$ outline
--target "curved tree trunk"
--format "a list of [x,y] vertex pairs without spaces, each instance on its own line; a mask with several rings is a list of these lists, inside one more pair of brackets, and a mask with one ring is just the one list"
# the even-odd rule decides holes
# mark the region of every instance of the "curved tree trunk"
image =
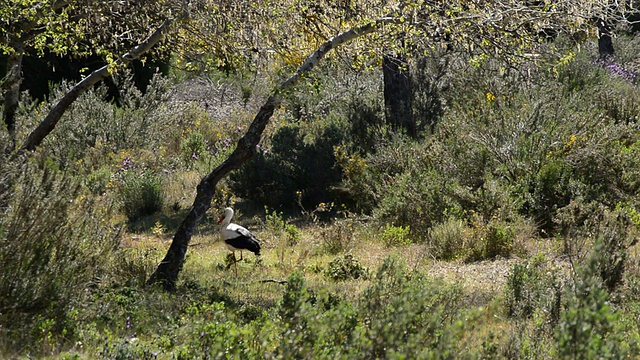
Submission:
[[[78,83],[57,102],[42,121],[30,134],[21,148],[21,152],[32,151],[41,144],[44,139],[55,127],[68,108],[78,97],[100,81],[111,75],[109,69],[109,65],[106,65],[101,68],[94,71],[88,76]],[[126,65],[138,58],[148,51],[159,42],[160,42],[175,20],[176,19],[166,19],[154,33],[141,43],[125,54],[116,61],[116,66],[121,65]]]
[[281,84],[266,101],[257,114],[246,133],[239,141],[234,151],[223,163],[202,179],[198,186],[195,200],[190,211],[177,230],[167,253],[147,282],[149,285],[161,284],[165,290],[171,291],[175,290],[178,275],[184,265],[186,253],[193,233],[206,212],[211,206],[211,202],[218,182],[231,171],[238,168],[256,154],[256,148],[261,138],[262,134],[275,110],[281,105],[283,92],[293,87],[300,79],[303,74],[313,69],[317,64],[328,52],[344,43],[375,31],[381,23],[395,22],[394,18],[381,18],[376,21],[355,29],[340,34],[328,40],[309,56],[293,75]]

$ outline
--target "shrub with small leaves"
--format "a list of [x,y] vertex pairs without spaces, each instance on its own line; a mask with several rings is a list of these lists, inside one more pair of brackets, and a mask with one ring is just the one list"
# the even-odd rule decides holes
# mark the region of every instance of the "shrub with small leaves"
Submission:
[[365,290],[360,299],[360,309],[363,322],[361,331],[363,335],[355,347],[358,351],[358,358],[376,359],[381,358],[392,358],[397,355],[408,358],[435,358],[434,352],[444,353],[456,343],[455,336],[447,327],[458,314],[462,291],[458,285],[448,286],[417,273],[407,272],[404,266],[395,258],[387,258],[379,268],[370,286]]
[[151,215],[161,210],[164,204],[164,194],[160,177],[150,170],[143,169],[138,171],[134,170],[125,170],[121,178],[119,193],[124,213],[130,221],[134,221],[148,215]]
[[309,322],[308,313],[312,311],[309,307],[310,295],[305,285],[304,279],[301,274],[296,272],[289,277],[286,287],[285,293],[279,303],[278,312],[279,317],[282,324],[281,333],[283,340],[278,350],[284,358],[300,357],[306,349],[297,344],[309,346],[314,340],[314,335],[309,329]]
[[450,217],[443,222],[435,225],[428,231],[428,246],[432,255],[437,259],[448,260],[459,258],[464,256],[467,250],[465,247],[466,239],[469,231],[464,221],[453,217]]
[[183,160],[187,167],[187,168],[191,168],[195,162],[203,156],[206,152],[206,142],[204,137],[202,133],[198,131],[193,131],[181,144],[181,155]]
[[270,214],[268,208],[265,207],[266,217],[265,215],[266,225],[267,229],[272,233],[275,238],[284,239],[284,243],[288,246],[292,246],[297,244],[301,236],[301,231],[293,224],[289,223],[283,218],[283,214],[279,213],[273,210]]
[[382,234],[382,240],[386,247],[395,246],[404,246],[409,245],[413,242],[409,236],[410,230],[410,226],[394,226],[386,223],[384,230]]
[[466,259],[468,261],[473,261],[490,260],[499,256],[507,258],[510,256],[514,248],[514,244],[516,237],[515,230],[511,224],[499,220],[493,219],[487,224],[474,224],[474,236],[475,240]]
[[85,181],[86,186],[93,194],[100,195],[106,192],[109,183],[111,179],[111,170],[107,167],[101,167],[88,175]]
[[557,324],[560,315],[562,294],[562,284],[557,275],[559,271],[551,265],[544,255],[538,255],[522,263],[517,263],[513,265],[507,277],[507,281],[504,292],[507,311],[510,316],[520,318],[528,318],[534,315],[535,312],[540,312],[546,315],[544,321],[552,328]]
[[274,208],[292,208],[300,201],[298,191],[302,191],[302,202],[308,207],[322,202],[329,203],[340,198],[330,189],[339,184],[341,177],[340,169],[336,165],[333,148],[342,141],[343,133],[335,126],[329,125],[310,141],[301,127],[292,125],[280,128],[271,138],[271,146],[270,151],[262,151],[230,176],[230,185],[233,191],[243,198]]
[[357,228],[357,224],[355,219],[351,217],[346,217],[346,218],[334,221],[334,223],[329,226],[323,226],[321,233],[321,247],[323,251],[329,254],[334,255],[347,251],[352,248],[354,241],[356,238]]
[[[4,163],[0,159],[0,179],[8,181],[9,194],[1,194],[6,205],[0,208],[0,260],[3,269],[0,275],[0,325],[3,338],[2,347],[19,344],[20,351],[38,354],[42,346],[52,348],[60,338],[70,339],[75,326],[69,319],[73,307],[87,295],[85,291],[108,267],[110,256],[119,243],[121,234],[119,228],[110,226],[105,220],[113,215],[109,201],[94,201],[93,197],[87,197],[82,190],[80,180],[73,178],[69,172],[59,172],[36,154],[30,161],[22,163]],[[31,342],[43,336],[47,337],[45,342],[39,341]],[[39,335],[36,339],[28,339],[35,332]]]
[[615,292],[622,284],[629,257],[628,249],[637,243],[637,238],[630,231],[632,221],[628,215],[624,210],[621,209],[614,212],[605,214],[604,220],[600,225],[601,229],[594,247],[594,254],[596,254],[598,275],[610,293]]
[[620,359],[631,356],[629,345],[623,341],[624,335],[615,326],[620,318],[620,313],[613,308],[610,300],[610,296],[600,278],[598,266],[598,252],[594,251],[585,264],[577,269],[577,275],[575,285],[567,290],[566,295],[568,300],[566,308],[563,312],[555,332],[559,357],[565,359],[574,359],[578,358],[591,359],[601,359],[605,358]]
[[341,281],[353,279],[368,278],[368,269],[360,264],[358,259],[353,257],[351,254],[347,254],[342,257],[336,257],[331,261],[325,271],[325,276],[335,281]]

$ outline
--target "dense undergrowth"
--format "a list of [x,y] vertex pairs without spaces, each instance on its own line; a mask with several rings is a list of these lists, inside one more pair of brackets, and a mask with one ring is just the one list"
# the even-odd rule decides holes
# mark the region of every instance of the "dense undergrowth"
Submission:
[[[472,66],[462,57],[439,53],[454,60],[445,68],[434,59],[415,62],[415,115],[423,132],[412,139],[385,126],[380,72],[374,70],[354,71],[331,62],[287,97],[285,108],[276,114],[256,157],[219,184],[212,212],[194,236],[176,293],[168,294],[143,284],[167,249],[173,232],[192,202],[198,180],[225,159],[251,119],[269,84],[238,75],[157,76],[144,94],[122,78],[119,104],[108,103],[100,88],[82,96],[40,150],[23,163],[1,156],[0,233],[0,353],[10,357],[96,358],[328,358],[619,358],[639,356],[640,276],[637,251],[640,160],[640,94],[631,72],[638,72],[637,39],[620,39],[614,70],[593,59],[594,50],[587,44],[560,63],[529,64],[527,69],[510,69],[490,61]],[[237,278],[227,268],[226,252],[217,240],[214,212],[227,205],[237,206],[240,221],[257,232],[265,250],[261,259],[245,256]],[[493,283],[436,271],[442,264],[498,270]],[[20,108],[20,129],[30,129],[47,108],[34,102]]]

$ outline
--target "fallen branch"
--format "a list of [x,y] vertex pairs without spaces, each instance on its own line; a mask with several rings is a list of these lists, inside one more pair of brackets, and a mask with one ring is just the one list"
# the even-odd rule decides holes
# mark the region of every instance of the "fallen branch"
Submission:
[[283,285],[288,284],[288,281],[284,280],[268,279],[262,279],[264,280],[260,280],[257,282],[264,283],[275,283]]

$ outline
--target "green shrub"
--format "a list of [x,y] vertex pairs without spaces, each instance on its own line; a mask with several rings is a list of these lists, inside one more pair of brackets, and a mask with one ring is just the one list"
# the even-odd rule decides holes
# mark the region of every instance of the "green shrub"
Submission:
[[271,149],[261,152],[242,167],[231,175],[231,189],[240,197],[254,201],[257,205],[264,205],[273,208],[292,208],[300,201],[305,208],[311,208],[320,203],[329,203],[340,198],[331,191],[332,187],[338,185],[341,179],[340,169],[336,165],[333,148],[341,142],[343,135],[336,126],[330,125],[323,129],[321,133],[310,141],[306,140],[305,135],[299,126],[291,125],[280,128],[271,138]]
[[528,318],[536,314],[544,314],[544,322],[548,329],[554,328],[559,319],[561,309],[562,291],[562,285],[557,273],[561,270],[553,267],[543,254],[521,263],[512,264],[505,287],[505,302],[508,315],[517,318]]
[[467,255],[466,260],[471,261],[491,260],[500,257],[506,258],[510,257],[513,251],[516,238],[516,233],[513,224],[495,219],[486,224],[480,223],[475,223],[473,231],[473,239],[470,243],[470,248]]
[[314,291],[307,288],[301,275],[296,273],[290,277],[284,294],[278,305],[278,319],[273,328],[266,324],[267,328],[278,334],[272,341],[276,348],[275,355],[280,358],[321,358],[325,359],[344,358],[428,358],[439,354],[450,358],[460,350],[457,344],[464,327],[461,317],[470,318],[473,314],[461,312],[458,307],[462,296],[461,288],[452,285],[448,286],[415,273],[407,273],[405,268],[393,259],[387,259],[377,272],[375,279],[353,304],[332,296],[323,291]]
[[245,336],[241,330],[241,325],[236,323],[233,319],[229,319],[225,313],[225,303],[213,303],[204,310],[209,313],[213,313],[211,320],[203,324],[198,331],[194,354],[191,355],[205,359],[212,358],[227,358],[232,357],[239,358],[245,356],[250,356],[249,347],[250,340]]
[[456,346],[456,333],[448,325],[454,322],[459,313],[459,305],[462,294],[461,289],[455,285],[446,286],[436,281],[432,281],[416,273],[406,273],[404,268],[397,259],[387,258],[379,268],[371,284],[360,297],[360,315],[362,322],[359,331],[361,335],[354,342],[354,355],[358,358],[385,358],[400,355],[407,358],[430,358],[436,354],[454,356],[449,351]]
[[[165,145],[165,139],[176,130],[175,113],[167,117],[165,104],[168,100],[170,81],[159,74],[155,75],[144,94],[135,86],[132,75],[126,74],[116,79],[120,88],[119,102],[107,101],[107,86],[89,90],[80,96],[64,114],[74,121],[61,121],[43,143],[43,148],[47,149],[51,157],[64,166],[72,164],[79,159],[91,156],[99,162],[110,154],[125,149],[145,148],[150,150]],[[52,92],[51,99],[59,98],[69,89],[69,84],[64,84]]]
[[160,177],[148,169],[138,170],[130,169],[132,170],[125,170],[121,177],[119,187],[119,194],[122,207],[124,213],[130,221],[134,221],[148,215],[151,215],[162,210],[164,203],[164,194]]
[[265,213],[266,211],[265,219],[267,228],[276,239],[284,240],[281,242],[287,246],[293,246],[297,244],[301,236],[300,230],[293,224],[289,223],[283,218],[283,214],[279,213],[274,210],[270,213],[265,206]]
[[554,227],[553,219],[558,209],[568,205],[572,195],[570,189],[569,184],[571,177],[571,169],[564,161],[552,159],[543,165],[535,176],[531,200],[528,204],[531,213],[541,229],[547,234],[552,234]]
[[589,359],[600,358],[613,358],[620,359],[630,356],[630,349],[628,344],[623,341],[624,337],[615,326],[619,319],[620,314],[614,310],[610,301],[610,296],[599,277],[598,260],[599,255],[596,251],[578,270],[574,289],[569,288],[566,295],[567,299],[567,306],[562,313],[555,334],[559,357],[568,359],[583,358]]
[[332,260],[324,272],[325,276],[335,281],[341,281],[355,279],[366,279],[368,276],[368,269],[360,264],[358,259],[353,257],[351,254],[347,254],[341,257],[337,257]]
[[629,257],[629,248],[637,243],[638,240],[630,230],[632,227],[632,222],[628,214],[621,209],[611,213],[605,214],[605,218],[601,223],[601,227],[594,248],[594,253],[596,257],[598,274],[609,293],[613,293],[618,290],[622,284]]
[[101,195],[105,193],[108,185],[111,180],[112,174],[110,168],[105,166],[91,172],[87,177],[85,181],[85,184],[92,193],[96,195]]
[[409,226],[404,227],[400,226],[395,226],[388,224],[386,224],[381,236],[383,242],[387,247],[394,246],[403,246],[410,245],[413,241],[409,238],[410,230]]
[[609,292],[613,293],[621,286],[629,257],[628,250],[638,242],[634,231],[635,224],[633,218],[636,210],[620,205],[613,211],[598,203],[585,204],[580,201],[574,201],[558,215],[558,222],[565,231],[563,237],[565,254],[579,261],[585,258],[588,249],[598,249],[591,257],[595,259],[599,277]]
[[315,336],[310,323],[314,319],[315,310],[312,306],[310,300],[310,295],[304,283],[304,279],[300,273],[294,273],[289,277],[284,294],[278,305],[278,314],[282,325],[280,329],[280,334],[281,340],[276,352],[283,358],[298,358],[308,356],[312,348],[315,341]]
[[451,260],[465,257],[468,251],[466,246],[469,235],[468,227],[464,221],[456,218],[450,217],[443,222],[435,225],[428,230],[428,239],[427,243],[431,254],[437,259],[444,260]]
[[267,207],[265,207],[265,218],[266,228],[271,239],[271,243],[275,245],[275,250],[277,257],[279,266],[292,265],[291,260],[291,256],[295,251],[293,247],[298,244],[301,237],[301,232],[296,226],[283,218],[283,214],[274,210],[270,213]]
[[356,219],[352,217],[346,217],[343,219],[335,219],[333,224],[323,225],[320,233],[321,247],[322,251],[329,254],[334,255],[344,252],[348,252],[355,245],[359,229]]
[[203,156],[207,152],[206,146],[206,142],[203,134],[198,131],[195,131],[190,133],[188,137],[182,141],[180,148],[181,152],[181,156],[188,169],[191,168],[195,162]]
[[101,359],[111,359],[115,360],[122,359],[137,359],[148,360],[157,359],[158,352],[154,349],[153,350],[148,348],[144,345],[136,343],[138,339],[135,338],[131,339],[123,339],[112,343],[107,340],[99,354]]
[[489,223],[485,238],[484,237],[485,242],[483,252],[483,258],[488,259],[493,259],[499,256],[501,257],[508,258],[511,254],[514,247],[515,237],[515,230],[512,225],[504,222],[496,221]]
[[422,170],[418,166],[398,176],[390,182],[390,186],[383,192],[377,208],[373,215],[381,221],[397,224],[397,226],[409,226],[417,238],[426,238],[429,228],[445,219],[446,214],[458,214],[462,212],[457,192],[460,186],[455,179],[446,178],[441,173],[428,169]]

